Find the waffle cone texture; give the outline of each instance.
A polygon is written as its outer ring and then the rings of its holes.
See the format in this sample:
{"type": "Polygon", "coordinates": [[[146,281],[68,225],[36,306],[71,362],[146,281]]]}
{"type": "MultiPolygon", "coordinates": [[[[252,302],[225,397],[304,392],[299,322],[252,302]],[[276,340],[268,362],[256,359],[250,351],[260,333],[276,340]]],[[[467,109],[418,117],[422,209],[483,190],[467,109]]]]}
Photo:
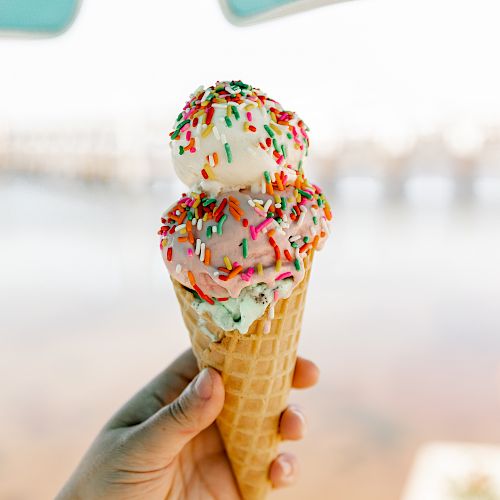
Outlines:
{"type": "Polygon", "coordinates": [[[226,391],[224,406],[217,423],[242,496],[244,500],[259,500],[265,498],[271,486],[268,476],[270,464],[276,456],[280,437],[278,433],[280,415],[286,406],[294,371],[303,313],[313,257],[313,251],[304,259],[305,273],[304,278],[293,290],[289,298],[276,302],[274,318],[271,322],[269,334],[263,333],[268,317],[268,310],[259,318],[253,322],[246,334],[242,334],[238,331],[224,331],[212,322],[209,314],[204,314],[202,321],[192,305],[194,298],[193,294],[176,281],[172,280],[186,326],[189,332],[194,353],[200,369],[211,366],[221,373],[226,391]],[[213,342],[207,334],[207,329],[212,335],[221,340],[213,342]]]}

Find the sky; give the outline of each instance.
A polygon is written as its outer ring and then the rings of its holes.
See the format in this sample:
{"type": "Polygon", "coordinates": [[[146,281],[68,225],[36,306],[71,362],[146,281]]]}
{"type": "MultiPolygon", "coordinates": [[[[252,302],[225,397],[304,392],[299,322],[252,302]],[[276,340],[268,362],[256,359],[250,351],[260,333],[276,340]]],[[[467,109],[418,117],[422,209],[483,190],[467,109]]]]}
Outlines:
{"type": "Polygon", "coordinates": [[[409,131],[427,131],[446,123],[500,123],[500,67],[497,62],[500,32],[497,28],[500,6],[496,0],[357,0],[321,8],[246,28],[232,26],[224,18],[216,0],[186,0],[174,3],[167,0],[83,0],[81,12],[72,28],[61,37],[50,39],[0,39],[0,126],[123,118],[132,116],[165,119],[167,128],[192,91],[200,84],[210,84],[219,79],[242,79],[260,88],[289,108],[298,111],[319,138],[330,138],[337,133],[349,136],[368,134],[396,137],[409,131]]]}

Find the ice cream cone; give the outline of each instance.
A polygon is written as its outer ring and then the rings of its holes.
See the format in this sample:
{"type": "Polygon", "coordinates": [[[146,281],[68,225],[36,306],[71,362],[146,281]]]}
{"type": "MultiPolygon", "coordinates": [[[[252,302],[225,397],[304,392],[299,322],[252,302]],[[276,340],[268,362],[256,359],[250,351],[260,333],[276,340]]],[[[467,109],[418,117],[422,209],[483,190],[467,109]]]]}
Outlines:
{"type": "Polygon", "coordinates": [[[201,318],[192,306],[194,295],[177,281],[173,280],[175,290],[200,369],[207,366],[217,369],[222,375],[226,393],[224,409],[216,421],[242,495],[245,500],[264,499],[271,485],[268,476],[270,463],[276,456],[280,438],[278,431],[280,416],[286,405],[292,381],[307,289],[314,252],[312,250],[303,261],[305,272],[304,278],[294,289],[288,298],[276,302],[274,318],[269,320],[267,309],[263,316],[254,321],[245,335],[236,330],[225,331],[218,327],[207,314],[201,318]],[[269,333],[264,333],[268,321],[271,321],[269,333]]]}

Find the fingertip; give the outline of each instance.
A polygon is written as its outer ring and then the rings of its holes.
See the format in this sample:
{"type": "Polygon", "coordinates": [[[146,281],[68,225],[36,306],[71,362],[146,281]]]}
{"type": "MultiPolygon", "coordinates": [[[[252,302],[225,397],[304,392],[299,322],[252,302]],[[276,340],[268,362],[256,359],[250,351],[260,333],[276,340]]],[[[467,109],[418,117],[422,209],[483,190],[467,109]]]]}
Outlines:
{"type": "Polygon", "coordinates": [[[306,431],[307,425],[305,416],[300,408],[295,405],[289,405],[282,414],[280,421],[279,431],[283,440],[299,440],[303,438],[306,431]]]}
{"type": "Polygon", "coordinates": [[[273,488],[280,488],[292,485],[297,479],[299,472],[299,467],[297,458],[293,455],[289,453],[282,453],[273,461],[270,467],[269,476],[273,488]]]}
{"type": "Polygon", "coordinates": [[[308,388],[313,386],[319,381],[320,371],[317,365],[313,362],[307,359],[298,356],[296,363],[292,384],[294,388],[308,388]]]}

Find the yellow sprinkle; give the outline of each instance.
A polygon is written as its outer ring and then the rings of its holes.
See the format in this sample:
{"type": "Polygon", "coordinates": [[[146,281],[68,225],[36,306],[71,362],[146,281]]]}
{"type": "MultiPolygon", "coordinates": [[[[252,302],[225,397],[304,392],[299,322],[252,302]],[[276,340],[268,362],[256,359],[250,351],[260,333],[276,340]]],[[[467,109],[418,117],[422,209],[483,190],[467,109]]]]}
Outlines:
{"type": "Polygon", "coordinates": [[[193,204],[192,208],[193,210],[197,208],[201,201],[201,199],[202,198],[198,197],[197,198],[193,204]]]}
{"type": "Polygon", "coordinates": [[[167,240],[165,239],[164,238],[161,242],[161,247],[164,248],[167,244],[167,240]]]}
{"type": "Polygon", "coordinates": [[[259,275],[263,275],[263,267],[261,263],[259,262],[257,265],[257,271],[259,275]]]}
{"type": "Polygon", "coordinates": [[[206,222],[208,219],[208,213],[205,213],[203,217],[203,221],[206,222]]]}
{"type": "Polygon", "coordinates": [[[244,122],[244,129],[247,133],[249,130],[249,126],[248,122],[244,122]]]}
{"type": "Polygon", "coordinates": [[[279,272],[281,269],[282,262],[281,259],[278,259],[276,262],[275,268],[276,272],[279,272]]]}
{"type": "Polygon", "coordinates": [[[230,260],[228,256],[225,256],[224,259],[223,259],[227,269],[231,271],[232,269],[232,265],[230,260]]]}
{"type": "Polygon", "coordinates": [[[298,189],[295,189],[294,192],[295,198],[298,204],[301,200],[301,196],[299,192],[298,193],[298,189]]]}
{"type": "Polygon", "coordinates": [[[270,127],[279,135],[282,135],[282,132],[278,126],[272,123],[270,123],[270,127]]]}
{"type": "Polygon", "coordinates": [[[245,106],[245,110],[249,111],[250,110],[256,107],[255,106],[255,105],[251,103],[245,106]]]}
{"type": "Polygon", "coordinates": [[[201,105],[203,107],[204,107],[208,106],[209,102],[209,101],[206,100],[202,102],[201,105]]]}
{"type": "Polygon", "coordinates": [[[226,113],[228,117],[230,117],[232,113],[232,110],[231,106],[228,105],[226,108],[226,113]]]}
{"type": "Polygon", "coordinates": [[[255,207],[261,210],[264,210],[264,207],[258,203],[255,202],[255,207]]]}
{"type": "Polygon", "coordinates": [[[197,112],[192,116],[193,120],[194,118],[198,118],[204,114],[206,112],[203,110],[201,110],[197,112]]]}
{"type": "Polygon", "coordinates": [[[181,235],[182,234],[187,234],[187,232],[186,228],[184,228],[179,231],[181,235]]]}
{"type": "Polygon", "coordinates": [[[281,199],[277,193],[275,191],[274,196],[275,202],[279,204],[280,202],[281,204],[281,199]]]}
{"type": "Polygon", "coordinates": [[[214,123],[210,123],[207,127],[202,133],[202,137],[204,138],[208,136],[211,132],[214,125],[212,124],[214,123]]]}
{"type": "Polygon", "coordinates": [[[215,176],[213,171],[208,163],[204,165],[204,168],[207,173],[209,179],[215,179],[215,176]]]}
{"type": "Polygon", "coordinates": [[[270,114],[271,119],[276,122],[277,122],[277,119],[275,113],[271,111],[270,114]]]}

